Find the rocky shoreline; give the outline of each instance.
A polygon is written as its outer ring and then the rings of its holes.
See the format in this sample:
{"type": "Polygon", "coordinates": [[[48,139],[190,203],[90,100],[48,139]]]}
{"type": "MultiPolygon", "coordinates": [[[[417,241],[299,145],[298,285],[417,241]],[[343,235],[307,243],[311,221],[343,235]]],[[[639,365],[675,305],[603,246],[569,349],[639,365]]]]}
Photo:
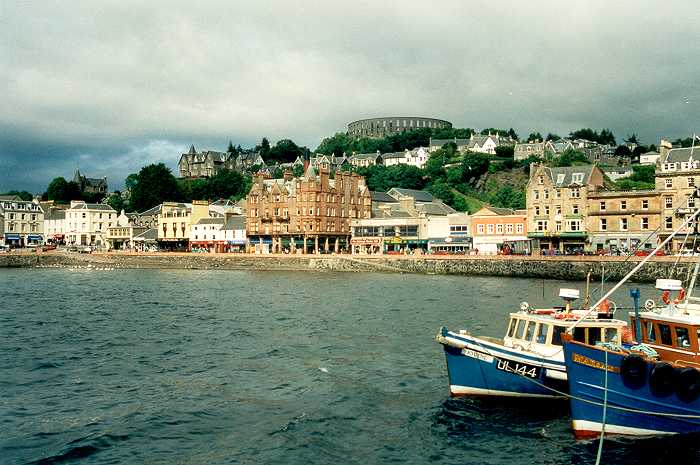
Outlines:
{"type": "MultiPolygon", "coordinates": [[[[294,271],[389,272],[456,275],[495,276],[554,279],[584,281],[589,270],[593,279],[599,280],[604,273],[607,280],[619,280],[640,261],[642,257],[564,257],[468,256],[360,256],[338,255],[267,255],[231,254],[152,253],[146,254],[100,253],[85,255],[70,253],[55,252],[51,253],[15,253],[0,256],[0,268],[83,268],[106,269],[200,269],[294,271]]],[[[677,257],[655,257],[635,275],[635,282],[652,282],[656,279],[670,277],[675,268],[675,276],[685,276],[692,261],[684,257],[676,264],[677,257]]]]}

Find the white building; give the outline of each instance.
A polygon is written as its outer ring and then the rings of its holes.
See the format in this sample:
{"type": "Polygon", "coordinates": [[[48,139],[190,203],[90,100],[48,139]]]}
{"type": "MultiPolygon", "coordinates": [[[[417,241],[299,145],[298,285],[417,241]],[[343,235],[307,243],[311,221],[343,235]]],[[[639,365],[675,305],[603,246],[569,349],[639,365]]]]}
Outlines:
{"type": "Polygon", "coordinates": [[[640,162],[638,162],[642,165],[655,165],[661,156],[659,152],[646,152],[648,153],[641,154],[640,157],[640,162]]]}
{"type": "Polygon", "coordinates": [[[225,240],[229,251],[244,251],[247,242],[245,216],[243,215],[234,215],[229,216],[224,227],[225,236],[225,240]]]}
{"type": "Polygon", "coordinates": [[[389,166],[403,164],[415,166],[422,169],[427,161],[429,154],[428,149],[423,147],[419,147],[410,151],[407,149],[403,152],[386,153],[381,155],[385,166],[389,166]]]}
{"type": "Polygon", "coordinates": [[[25,201],[17,196],[0,196],[0,241],[6,245],[18,247],[23,247],[29,245],[38,245],[43,243],[44,239],[44,213],[40,205],[31,201],[25,201]]]}
{"type": "Polygon", "coordinates": [[[106,237],[108,229],[116,224],[118,214],[111,206],[104,204],[92,204],[81,201],[71,201],[71,206],[66,211],[66,243],[77,245],[90,245],[101,247],[106,246],[106,237]]]}
{"type": "Polygon", "coordinates": [[[45,212],[44,219],[44,226],[45,240],[55,243],[61,243],[65,240],[66,226],[66,211],[63,209],[53,208],[49,207],[45,212]]]}

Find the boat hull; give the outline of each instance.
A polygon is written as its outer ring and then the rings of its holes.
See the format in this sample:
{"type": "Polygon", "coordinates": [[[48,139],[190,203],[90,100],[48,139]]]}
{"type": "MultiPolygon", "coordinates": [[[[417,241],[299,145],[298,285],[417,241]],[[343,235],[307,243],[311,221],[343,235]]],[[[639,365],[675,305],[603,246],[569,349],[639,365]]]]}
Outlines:
{"type": "Polygon", "coordinates": [[[640,436],[686,433],[700,431],[700,418],[692,418],[700,416],[700,400],[686,402],[679,399],[675,392],[662,397],[653,393],[648,382],[653,363],[646,363],[646,382],[641,387],[633,388],[624,383],[620,371],[620,367],[625,354],[614,352],[608,352],[606,365],[605,352],[601,348],[565,341],[564,348],[571,400],[572,428],[576,437],[581,438],[599,435],[605,422],[605,434],[614,434],[640,436]],[[606,366],[607,368],[607,408],[603,422],[603,410],[606,366]]]}
{"type": "Polygon", "coordinates": [[[563,362],[535,357],[514,349],[507,348],[473,336],[453,333],[443,329],[441,340],[445,354],[451,396],[522,397],[556,399],[566,399],[563,395],[554,391],[566,391],[566,378],[563,362]]]}

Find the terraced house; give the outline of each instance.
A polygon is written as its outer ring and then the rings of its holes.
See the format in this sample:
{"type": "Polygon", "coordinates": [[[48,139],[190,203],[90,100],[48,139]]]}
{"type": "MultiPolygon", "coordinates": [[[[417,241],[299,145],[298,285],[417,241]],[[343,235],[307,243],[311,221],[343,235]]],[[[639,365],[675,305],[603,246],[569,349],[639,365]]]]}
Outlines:
{"type": "Polygon", "coordinates": [[[252,250],[259,253],[274,252],[299,252],[304,253],[337,252],[348,247],[350,242],[350,220],[354,218],[369,218],[371,210],[371,200],[370,193],[363,178],[355,173],[337,172],[334,179],[330,179],[329,169],[321,168],[318,173],[311,165],[302,178],[293,178],[291,172],[287,171],[282,179],[265,179],[261,176],[256,176],[247,200],[247,210],[246,233],[252,250]]]}
{"type": "Polygon", "coordinates": [[[0,196],[0,241],[7,245],[15,247],[23,247],[29,245],[37,245],[42,243],[44,239],[43,234],[44,213],[42,209],[38,204],[31,201],[23,201],[18,196],[0,196]]]}
{"type": "Polygon", "coordinates": [[[595,165],[551,168],[540,164],[532,164],[526,193],[528,237],[539,239],[541,249],[554,249],[563,252],[572,252],[576,250],[582,250],[586,247],[588,233],[587,228],[588,200],[589,193],[604,187],[604,173],[595,165]]]}
{"type": "MultiPolygon", "coordinates": [[[[677,228],[681,226],[686,218],[698,207],[697,201],[691,195],[700,183],[700,148],[679,148],[671,149],[668,142],[662,141],[660,145],[660,157],[656,164],[655,177],[656,190],[660,192],[661,199],[662,219],[661,230],[659,234],[659,240],[664,240],[677,228]]],[[[667,246],[667,251],[673,252],[681,250],[684,246],[685,234],[682,234],[673,239],[672,243],[667,246]]],[[[682,231],[687,233],[687,227],[682,231]]]]}

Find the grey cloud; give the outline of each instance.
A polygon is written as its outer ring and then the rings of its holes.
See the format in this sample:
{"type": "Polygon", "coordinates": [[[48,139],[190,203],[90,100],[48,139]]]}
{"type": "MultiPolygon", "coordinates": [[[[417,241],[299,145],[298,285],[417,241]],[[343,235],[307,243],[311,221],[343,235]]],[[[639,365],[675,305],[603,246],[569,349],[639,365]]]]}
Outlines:
{"type": "MultiPolygon", "coordinates": [[[[441,117],[463,127],[513,126],[522,134],[535,130],[563,133],[580,127],[611,128],[619,138],[636,131],[645,142],[685,136],[698,128],[697,54],[699,10],[690,2],[595,2],[530,1],[364,2],[303,1],[217,2],[138,2],[130,1],[68,2],[3,2],[0,13],[4,27],[0,31],[0,81],[9,91],[0,94],[0,139],[23,142],[0,153],[6,166],[23,166],[9,161],[18,157],[30,160],[38,139],[55,154],[35,168],[37,173],[74,164],[80,154],[90,154],[97,170],[118,170],[131,147],[150,147],[173,166],[179,153],[167,154],[163,148],[214,141],[221,150],[229,138],[246,146],[266,135],[273,140],[287,136],[314,149],[322,137],[344,129],[346,122],[364,117],[393,114],[411,114],[441,117]]],[[[0,185],[24,185],[20,174],[0,172],[0,185]]]]}

